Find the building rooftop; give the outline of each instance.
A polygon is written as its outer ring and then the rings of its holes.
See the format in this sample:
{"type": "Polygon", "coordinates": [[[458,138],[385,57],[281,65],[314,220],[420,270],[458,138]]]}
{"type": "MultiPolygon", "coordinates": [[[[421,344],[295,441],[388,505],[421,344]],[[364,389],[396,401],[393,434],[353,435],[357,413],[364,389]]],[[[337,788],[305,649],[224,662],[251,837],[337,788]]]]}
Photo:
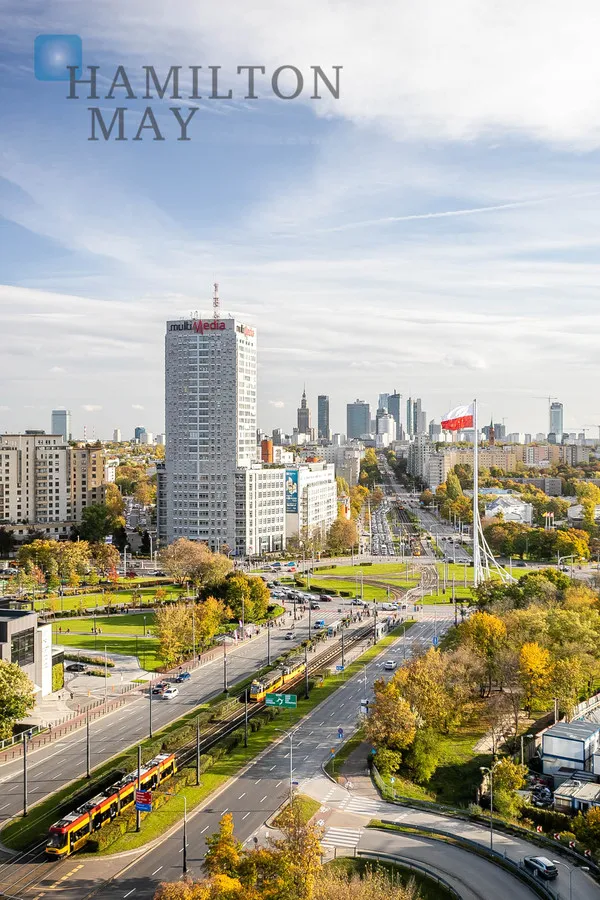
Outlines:
{"type": "Polygon", "coordinates": [[[575,798],[579,800],[584,800],[588,802],[593,802],[600,801],[600,784],[591,782],[584,782],[577,779],[571,779],[564,782],[555,789],[555,796],[562,798],[575,798]]]}
{"type": "Polygon", "coordinates": [[[585,740],[600,731],[600,724],[581,721],[576,721],[569,723],[559,723],[552,726],[544,733],[543,738],[548,737],[569,739],[572,740],[585,740]]]}

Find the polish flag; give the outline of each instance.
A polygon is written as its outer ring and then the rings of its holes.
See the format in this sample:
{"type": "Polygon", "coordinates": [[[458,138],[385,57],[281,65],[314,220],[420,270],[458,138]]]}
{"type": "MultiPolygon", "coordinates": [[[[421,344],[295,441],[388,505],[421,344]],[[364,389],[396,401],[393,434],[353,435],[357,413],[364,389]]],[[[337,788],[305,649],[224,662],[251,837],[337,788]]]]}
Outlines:
{"type": "Polygon", "coordinates": [[[442,419],[441,426],[442,429],[448,431],[457,431],[473,427],[474,422],[473,417],[474,412],[473,408],[473,404],[455,407],[442,419]]]}

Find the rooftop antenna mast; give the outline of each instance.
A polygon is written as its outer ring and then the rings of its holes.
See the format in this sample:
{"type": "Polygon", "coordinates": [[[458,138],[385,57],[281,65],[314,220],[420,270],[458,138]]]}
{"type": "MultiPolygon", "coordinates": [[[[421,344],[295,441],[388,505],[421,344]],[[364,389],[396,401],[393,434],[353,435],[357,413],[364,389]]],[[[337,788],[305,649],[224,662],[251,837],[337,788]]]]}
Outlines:
{"type": "Polygon", "coordinates": [[[219,283],[214,283],[213,305],[214,319],[217,320],[220,318],[220,308],[219,287],[219,283]]]}

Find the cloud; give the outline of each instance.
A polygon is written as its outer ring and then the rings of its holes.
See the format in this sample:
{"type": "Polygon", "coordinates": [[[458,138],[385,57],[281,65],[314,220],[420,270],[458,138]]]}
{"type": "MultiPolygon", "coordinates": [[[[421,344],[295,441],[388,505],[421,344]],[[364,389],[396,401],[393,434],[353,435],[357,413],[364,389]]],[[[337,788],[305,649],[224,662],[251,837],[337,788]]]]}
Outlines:
{"type": "Polygon", "coordinates": [[[144,410],[144,406],[140,404],[132,404],[131,407],[132,409],[139,410],[144,410]]]}
{"type": "Polygon", "coordinates": [[[102,410],[104,408],[100,405],[88,404],[84,404],[83,406],[82,404],[82,409],[87,412],[94,412],[102,410]]]}
{"type": "Polygon", "coordinates": [[[0,411],[4,412],[5,411],[9,411],[10,409],[10,407],[5,405],[1,405],[0,407],[0,411]]]}
{"type": "Polygon", "coordinates": [[[285,407],[285,405],[284,401],[280,400],[269,400],[269,405],[278,409],[281,409],[285,407]]]}
{"type": "Polygon", "coordinates": [[[67,372],[66,368],[58,366],[52,366],[49,370],[50,373],[55,374],[64,374],[67,372]]]}

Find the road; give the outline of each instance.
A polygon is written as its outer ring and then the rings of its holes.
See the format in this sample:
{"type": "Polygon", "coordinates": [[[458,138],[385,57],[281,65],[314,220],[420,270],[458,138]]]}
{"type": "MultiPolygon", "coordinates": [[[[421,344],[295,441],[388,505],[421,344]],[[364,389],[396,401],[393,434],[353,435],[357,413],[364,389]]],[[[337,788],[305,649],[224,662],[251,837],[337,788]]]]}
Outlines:
{"type": "MultiPolygon", "coordinates": [[[[28,763],[28,793],[29,805],[39,801],[86,772],[86,735],[83,727],[29,755],[28,763]]],[[[148,693],[143,693],[139,698],[92,722],[90,726],[92,768],[149,735],[149,708],[148,693]]],[[[179,697],[169,701],[154,697],[152,701],[153,730],[157,731],[222,691],[224,674],[223,657],[219,657],[193,672],[191,680],[179,686],[179,697]]],[[[267,662],[267,634],[266,630],[258,637],[234,650],[229,644],[227,655],[228,683],[230,687],[251,675],[267,662]]],[[[19,758],[0,766],[0,824],[23,811],[23,761],[19,758]]],[[[271,642],[271,659],[275,658],[301,642],[308,634],[308,614],[296,622],[296,637],[294,641],[285,641],[288,626],[272,629],[271,642]]],[[[320,610],[312,613],[312,621],[317,616],[328,621],[339,619],[337,604],[323,604],[320,610]]]]}
{"type": "MultiPolygon", "coordinates": [[[[262,841],[267,833],[264,823],[280,806],[289,793],[289,741],[282,735],[282,741],[268,749],[264,755],[250,762],[247,770],[220,793],[209,799],[208,804],[188,820],[188,866],[190,874],[199,876],[205,849],[205,837],[216,830],[221,817],[226,810],[233,814],[237,836],[243,841],[250,841],[255,833],[262,841]]],[[[175,880],[181,876],[182,828],[178,828],[150,850],[131,857],[133,864],[111,884],[103,884],[112,872],[121,870],[127,860],[79,860],[76,856],[51,869],[47,881],[18,894],[28,899],[35,897],[43,890],[52,890],[60,878],[60,900],[83,900],[94,886],[99,886],[93,896],[101,900],[130,897],[134,900],[151,900],[160,880],[175,880]]],[[[355,729],[365,691],[365,677],[362,673],[350,680],[307,716],[297,728],[293,744],[293,777],[302,791],[315,778],[324,780],[326,786],[331,785],[320,773],[321,762],[338,740],[338,727],[342,727],[347,736],[355,729]]],[[[405,637],[409,654],[413,642],[432,644],[435,628],[449,627],[450,620],[436,622],[430,613],[425,619],[412,627],[405,637]]],[[[404,638],[400,637],[381,659],[367,666],[366,678],[368,684],[383,674],[383,661],[395,655],[399,663],[404,655],[404,638]]],[[[5,878],[10,874],[5,871],[0,876],[5,878]]],[[[281,718],[285,728],[285,713],[281,718]]]]}

